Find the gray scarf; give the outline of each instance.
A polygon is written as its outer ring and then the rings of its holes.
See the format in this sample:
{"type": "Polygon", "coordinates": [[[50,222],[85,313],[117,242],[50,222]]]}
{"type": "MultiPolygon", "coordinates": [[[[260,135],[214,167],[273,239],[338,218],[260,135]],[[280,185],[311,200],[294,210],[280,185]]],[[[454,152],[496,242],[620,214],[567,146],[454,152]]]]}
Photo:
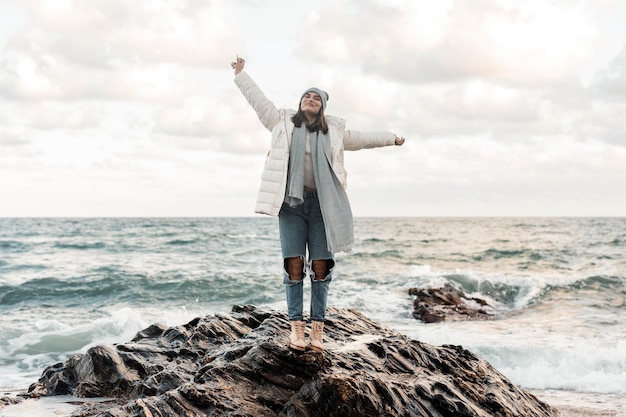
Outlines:
{"type": "MultiPolygon", "coordinates": [[[[348,198],[344,188],[332,169],[330,163],[330,140],[329,135],[318,132],[311,132],[311,149],[313,172],[315,181],[327,238],[328,250],[332,253],[351,250],[354,241],[353,218],[348,198]]],[[[303,203],[306,136],[306,128],[304,124],[300,127],[295,127],[293,131],[290,149],[289,167],[285,202],[293,207],[303,203]]]]}

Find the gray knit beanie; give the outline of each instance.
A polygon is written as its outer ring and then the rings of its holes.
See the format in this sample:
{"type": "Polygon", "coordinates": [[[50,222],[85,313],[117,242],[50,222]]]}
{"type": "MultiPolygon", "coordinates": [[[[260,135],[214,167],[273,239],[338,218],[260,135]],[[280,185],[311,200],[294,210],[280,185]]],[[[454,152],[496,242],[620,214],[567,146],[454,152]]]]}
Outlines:
{"type": "Polygon", "coordinates": [[[320,89],[316,87],[311,87],[304,92],[301,97],[300,102],[306,93],[312,92],[316,93],[321,98],[322,102],[322,111],[325,111],[327,100],[329,99],[329,95],[327,92],[320,89]]]}

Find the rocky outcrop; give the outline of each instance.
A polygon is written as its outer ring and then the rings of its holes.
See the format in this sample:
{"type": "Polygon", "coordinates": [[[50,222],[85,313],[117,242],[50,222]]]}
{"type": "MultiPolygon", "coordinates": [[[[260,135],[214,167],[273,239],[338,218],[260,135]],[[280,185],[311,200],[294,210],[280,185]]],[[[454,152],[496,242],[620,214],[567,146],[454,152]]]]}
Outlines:
{"type": "Polygon", "coordinates": [[[197,318],[187,324],[170,328],[154,325],[137,334],[131,342],[110,346],[98,346],[45,370],[39,381],[30,387],[31,396],[69,394],[81,397],[111,397],[112,401],[84,405],[74,413],[74,417],[119,417],[292,416],[325,417],[340,416],[525,417],[558,417],[557,411],[513,384],[488,363],[459,346],[433,346],[413,340],[373,321],[354,310],[330,309],[326,322],[325,351],[296,353],[286,348],[289,324],[285,313],[248,306],[235,306],[231,314],[197,318]]]}
{"type": "Polygon", "coordinates": [[[485,300],[475,297],[470,297],[457,288],[447,283],[444,287],[431,289],[427,289],[413,288],[409,289],[409,295],[415,295],[413,317],[426,323],[435,323],[445,321],[478,320],[485,320],[493,318],[496,310],[485,300]]]}
{"type": "Polygon", "coordinates": [[[17,396],[13,396],[5,395],[0,397],[0,409],[1,409],[8,405],[12,405],[17,404],[23,401],[25,399],[24,398],[17,396]]]}

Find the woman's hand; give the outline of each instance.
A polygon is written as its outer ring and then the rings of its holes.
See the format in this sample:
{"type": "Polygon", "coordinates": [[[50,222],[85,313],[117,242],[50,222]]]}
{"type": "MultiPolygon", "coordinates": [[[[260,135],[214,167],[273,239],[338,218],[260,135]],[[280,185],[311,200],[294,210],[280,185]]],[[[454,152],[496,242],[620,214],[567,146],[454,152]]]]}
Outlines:
{"type": "Polygon", "coordinates": [[[400,146],[405,142],[405,138],[404,137],[400,137],[396,136],[395,139],[395,144],[396,146],[400,146]]]}
{"type": "Polygon", "coordinates": [[[237,56],[235,61],[231,63],[231,67],[234,69],[234,74],[236,75],[240,73],[244,68],[245,64],[245,60],[244,59],[237,56]]]}

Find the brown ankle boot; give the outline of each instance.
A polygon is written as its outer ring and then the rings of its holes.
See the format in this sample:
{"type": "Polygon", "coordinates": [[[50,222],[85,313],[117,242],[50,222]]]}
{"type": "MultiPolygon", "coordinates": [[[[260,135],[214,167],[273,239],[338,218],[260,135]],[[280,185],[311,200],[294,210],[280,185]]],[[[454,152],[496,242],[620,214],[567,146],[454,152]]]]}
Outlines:
{"type": "Polygon", "coordinates": [[[306,351],[305,332],[305,321],[291,321],[291,331],[289,343],[289,348],[299,351],[306,351]]]}
{"type": "Polygon", "coordinates": [[[324,322],[318,321],[312,321],[311,325],[312,329],[310,336],[310,346],[312,350],[319,352],[323,352],[323,338],[324,322]]]}

